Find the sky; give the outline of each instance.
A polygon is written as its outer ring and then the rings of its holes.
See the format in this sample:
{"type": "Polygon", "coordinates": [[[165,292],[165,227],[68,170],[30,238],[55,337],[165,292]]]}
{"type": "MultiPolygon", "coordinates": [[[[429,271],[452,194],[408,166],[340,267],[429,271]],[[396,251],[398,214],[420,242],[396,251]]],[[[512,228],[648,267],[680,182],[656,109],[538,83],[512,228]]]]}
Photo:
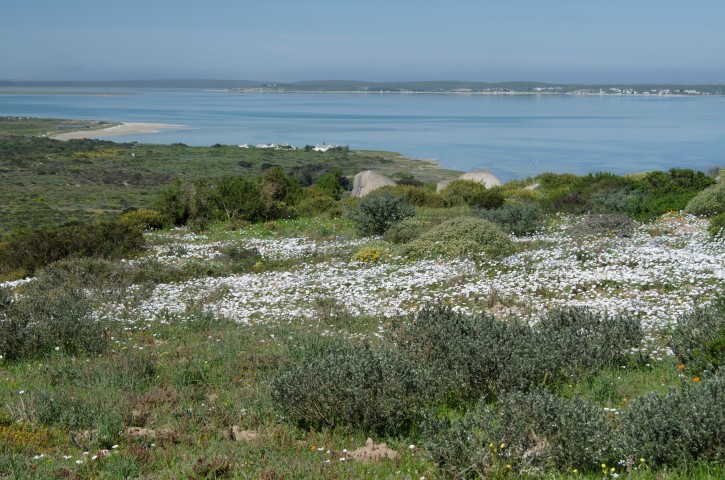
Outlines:
{"type": "Polygon", "coordinates": [[[609,0],[603,3],[584,0],[433,1],[417,0],[205,0],[3,0],[0,9],[0,80],[115,80],[196,78],[287,82],[324,79],[379,81],[429,80],[508,81],[540,81],[556,83],[725,83],[725,0],[609,0]]]}

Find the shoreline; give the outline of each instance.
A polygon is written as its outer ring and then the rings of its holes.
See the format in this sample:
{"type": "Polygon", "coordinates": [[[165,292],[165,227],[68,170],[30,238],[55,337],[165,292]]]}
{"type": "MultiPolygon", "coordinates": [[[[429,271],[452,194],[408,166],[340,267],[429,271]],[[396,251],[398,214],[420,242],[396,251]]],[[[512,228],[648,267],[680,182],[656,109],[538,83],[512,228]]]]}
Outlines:
{"type": "Polygon", "coordinates": [[[74,139],[86,139],[90,138],[114,136],[138,134],[157,133],[163,129],[168,129],[183,128],[183,125],[153,123],[124,122],[119,125],[96,129],[91,129],[52,134],[48,137],[63,141],[74,139]]]}

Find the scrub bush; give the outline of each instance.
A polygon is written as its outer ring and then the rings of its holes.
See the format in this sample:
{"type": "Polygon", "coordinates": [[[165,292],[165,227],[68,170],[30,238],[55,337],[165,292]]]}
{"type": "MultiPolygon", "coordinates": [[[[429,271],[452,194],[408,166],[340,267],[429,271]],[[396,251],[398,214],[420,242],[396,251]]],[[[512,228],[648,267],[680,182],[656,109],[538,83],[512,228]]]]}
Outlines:
{"type": "Polygon", "coordinates": [[[635,399],[621,415],[617,443],[623,450],[621,457],[634,459],[645,458],[648,465],[655,466],[668,465],[672,466],[689,464],[696,460],[705,460],[719,462],[725,461],[725,408],[723,408],[723,392],[725,392],[725,376],[721,373],[715,376],[696,383],[689,381],[679,390],[674,389],[664,394],[651,394],[635,399]]]}
{"type": "Polygon", "coordinates": [[[711,218],[710,223],[708,229],[709,234],[714,238],[720,234],[725,230],[725,213],[722,213],[711,218]]]}
{"type": "Polygon", "coordinates": [[[534,341],[530,327],[526,325],[501,321],[489,314],[471,315],[455,312],[450,306],[435,305],[424,308],[410,321],[394,326],[392,337],[401,350],[418,362],[428,364],[437,371],[445,372],[448,382],[447,402],[455,404],[483,397],[490,398],[495,397],[499,391],[514,388],[525,388],[542,380],[544,376],[543,363],[535,360],[534,341]]]}
{"type": "Polygon", "coordinates": [[[411,217],[393,225],[384,233],[383,238],[390,243],[399,244],[407,243],[418,237],[426,228],[425,224],[415,217],[411,217]]]}
{"type": "Polygon", "coordinates": [[[603,462],[609,464],[612,457],[610,444],[612,429],[600,407],[594,405],[579,397],[568,399],[543,391],[535,391],[528,394],[517,392],[502,395],[495,405],[481,402],[462,417],[427,420],[424,428],[428,441],[426,446],[433,460],[445,471],[455,478],[488,478],[513,474],[535,476],[547,467],[557,467],[564,470],[594,471],[600,469],[603,462]]]}
{"type": "Polygon", "coordinates": [[[415,257],[421,257],[436,255],[453,257],[462,256],[482,256],[496,258],[505,257],[513,252],[514,246],[510,238],[491,222],[473,217],[459,217],[447,221],[434,227],[406,245],[406,253],[415,257]]]}
{"type": "Polygon", "coordinates": [[[373,235],[382,235],[391,227],[395,224],[415,215],[415,212],[413,207],[408,204],[402,197],[394,195],[388,191],[383,190],[379,192],[374,192],[362,198],[352,207],[348,213],[348,217],[354,222],[355,228],[359,234],[364,236],[373,235]]]}
{"type": "Polygon", "coordinates": [[[700,307],[680,317],[672,333],[670,344],[673,351],[685,368],[686,372],[693,377],[710,370],[717,370],[725,364],[725,297],[718,299],[709,306],[700,307]]]}
{"type": "Polygon", "coordinates": [[[281,367],[271,381],[271,396],[277,407],[286,417],[304,428],[346,426],[392,435],[408,434],[420,421],[420,412],[427,406],[435,403],[436,393],[434,378],[422,365],[407,358],[388,345],[374,345],[352,340],[314,337],[298,348],[295,361],[281,367]]]}
{"type": "Polygon", "coordinates": [[[62,227],[47,228],[31,231],[5,243],[0,250],[0,273],[23,271],[29,276],[42,266],[70,257],[98,257],[115,259],[141,251],[145,244],[142,233],[137,229],[116,221],[104,221],[102,222],[81,224],[62,227]]]}
{"type": "Polygon", "coordinates": [[[503,194],[500,187],[488,188],[480,183],[468,180],[454,180],[447,185],[445,189],[440,192],[440,196],[445,200],[447,206],[454,206],[467,205],[486,209],[497,208],[503,205],[504,201],[503,194]]]}
{"type": "Polygon", "coordinates": [[[685,209],[685,213],[697,215],[703,215],[707,216],[725,213],[725,182],[720,182],[706,188],[697,194],[687,205],[685,209]]]}
{"type": "Polygon", "coordinates": [[[160,213],[153,210],[144,209],[140,210],[136,210],[125,213],[119,219],[119,223],[142,231],[148,230],[161,229],[164,225],[164,220],[160,213]]]}
{"type": "Polygon", "coordinates": [[[536,334],[536,344],[543,357],[556,362],[556,369],[553,373],[563,378],[578,375],[608,367],[618,367],[630,362],[630,350],[635,347],[639,347],[644,336],[639,319],[631,316],[612,316],[600,314],[583,307],[568,307],[553,310],[546,314],[534,327],[536,334]]]}
{"type": "Polygon", "coordinates": [[[0,355],[9,360],[33,358],[46,355],[57,349],[62,352],[73,355],[84,354],[96,354],[104,351],[107,345],[106,329],[108,325],[93,319],[90,300],[86,291],[87,286],[82,280],[82,273],[75,269],[48,267],[37,274],[37,279],[24,286],[22,295],[11,300],[6,291],[0,299],[0,355]]]}
{"type": "Polygon", "coordinates": [[[541,228],[542,223],[541,214],[539,208],[536,204],[529,202],[521,203],[506,203],[502,206],[498,208],[489,210],[483,209],[476,209],[472,210],[473,214],[479,217],[494,223],[500,226],[502,230],[517,236],[523,236],[532,234],[541,228]]]}
{"type": "Polygon", "coordinates": [[[631,237],[637,228],[637,224],[629,217],[623,214],[612,213],[606,214],[592,214],[584,215],[571,229],[571,233],[575,235],[590,236],[598,236],[613,235],[619,237],[631,237]]]}
{"type": "Polygon", "coordinates": [[[419,207],[440,208],[444,208],[447,204],[444,198],[436,193],[434,189],[420,185],[400,185],[396,186],[387,186],[382,188],[396,195],[402,196],[408,204],[419,207]]]}

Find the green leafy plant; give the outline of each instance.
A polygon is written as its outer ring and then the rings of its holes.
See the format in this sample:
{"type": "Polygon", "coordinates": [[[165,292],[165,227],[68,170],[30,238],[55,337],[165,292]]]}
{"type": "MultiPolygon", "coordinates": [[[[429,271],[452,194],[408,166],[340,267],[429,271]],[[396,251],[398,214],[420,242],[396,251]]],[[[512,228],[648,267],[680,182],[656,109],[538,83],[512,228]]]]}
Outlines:
{"type": "Polygon", "coordinates": [[[355,228],[360,235],[382,235],[391,227],[395,224],[415,215],[415,212],[413,207],[408,204],[403,198],[384,190],[379,192],[374,192],[362,198],[352,207],[348,213],[348,217],[355,223],[355,228]]]}

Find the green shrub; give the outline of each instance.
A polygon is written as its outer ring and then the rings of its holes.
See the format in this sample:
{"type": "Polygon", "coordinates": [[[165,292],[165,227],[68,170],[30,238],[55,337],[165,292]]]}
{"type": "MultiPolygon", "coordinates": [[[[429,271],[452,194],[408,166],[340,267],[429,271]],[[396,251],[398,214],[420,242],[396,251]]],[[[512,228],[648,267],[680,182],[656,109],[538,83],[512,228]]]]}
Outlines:
{"type": "Polygon", "coordinates": [[[396,186],[387,186],[382,188],[396,195],[402,196],[407,203],[418,207],[441,208],[446,206],[447,204],[444,198],[436,193],[432,187],[419,185],[400,185],[396,186]]]}
{"type": "Polygon", "coordinates": [[[699,192],[687,205],[685,209],[685,213],[710,216],[725,213],[725,182],[721,182],[710,186],[699,192]]]}
{"type": "Polygon", "coordinates": [[[516,474],[520,475],[541,473],[542,469],[553,467],[565,471],[576,469],[583,472],[601,470],[601,463],[611,464],[612,453],[610,445],[612,430],[601,408],[578,397],[567,399],[542,391],[536,391],[529,394],[515,392],[501,396],[495,406],[483,402],[460,418],[429,420],[425,426],[425,435],[429,440],[426,446],[433,460],[446,472],[456,478],[494,478],[516,474]]]}
{"type": "Polygon", "coordinates": [[[623,214],[615,213],[610,213],[606,214],[589,214],[585,215],[571,228],[571,232],[575,235],[600,237],[598,236],[612,235],[620,237],[631,237],[637,229],[637,224],[629,217],[623,214]]]}
{"type": "Polygon", "coordinates": [[[312,186],[304,190],[303,195],[295,207],[296,212],[300,215],[305,216],[315,216],[323,213],[327,213],[331,216],[339,216],[341,213],[341,206],[339,201],[312,186]]]}
{"type": "Polygon", "coordinates": [[[32,231],[6,243],[0,250],[0,273],[22,270],[29,275],[41,267],[68,257],[98,257],[114,259],[140,251],[144,246],[143,234],[138,230],[116,221],[105,221],[95,223],[81,224],[63,227],[48,228],[32,231]]]}
{"type": "Polygon", "coordinates": [[[638,218],[652,218],[663,214],[670,210],[679,211],[685,209],[690,201],[701,191],[714,184],[715,180],[701,172],[697,172],[690,169],[672,169],[667,172],[650,172],[640,181],[641,187],[649,194],[640,207],[641,213],[638,218]]]}
{"type": "Polygon", "coordinates": [[[630,350],[639,347],[644,336],[639,319],[631,316],[612,316],[598,313],[583,307],[569,307],[551,310],[534,327],[536,334],[536,344],[541,355],[556,362],[556,373],[564,378],[608,367],[619,367],[630,362],[630,350]]]}
{"type": "Polygon", "coordinates": [[[504,201],[504,197],[500,187],[488,188],[484,185],[475,181],[465,180],[454,180],[447,185],[439,194],[445,201],[447,206],[454,206],[467,205],[486,209],[497,208],[503,205],[504,201]]]}
{"type": "Polygon", "coordinates": [[[407,244],[406,253],[415,257],[421,257],[436,255],[453,257],[462,256],[483,256],[495,258],[505,257],[513,252],[513,243],[510,238],[491,222],[473,217],[459,217],[447,221],[434,227],[407,244]]]}
{"type": "Polygon", "coordinates": [[[716,300],[710,305],[696,308],[691,312],[680,317],[672,333],[670,345],[675,354],[684,365],[688,374],[694,377],[711,370],[717,370],[725,364],[725,297],[716,300]]]}
{"type": "Polygon", "coordinates": [[[105,350],[107,343],[106,333],[107,325],[92,318],[91,304],[86,290],[88,286],[82,280],[82,272],[55,267],[49,267],[38,272],[36,279],[24,286],[22,295],[8,303],[7,291],[0,300],[0,353],[5,358],[11,360],[40,357],[56,350],[72,355],[100,353],[105,350]]]}
{"type": "Polygon", "coordinates": [[[723,230],[725,230],[725,213],[722,213],[711,218],[708,229],[709,234],[714,238],[715,237],[722,234],[723,230]]]}
{"type": "Polygon", "coordinates": [[[719,374],[696,383],[689,381],[680,389],[661,394],[654,393],[635,399],[621,415],[617,443],[624,451],[621,455],[624,458],[644,458],[649,466],[669,465],[673,466],[690,464],[696,460],[703,460],[719,462],[725,461],[725,408],[723,408],[723,392],[725,392],[725,375],[719,374]]]}
{"type": "Polygon", "coordinates": [[[216,180],[215,185],[215,189],[214,204],[223,214],[227,221],[235,221],[239,220],[250,221],[258,221],[265,217],[265,205],[260,190],[258,182],[246,178],[241,176],[225,176],[216,180]]]}
{"type": "Polygon", "coordinates": [[[578,177],[573,174],[544,173],[539,175],[534,179],[536,183],[539,183],[540,187],[545,190],[553,190],[564,189],[572,187],[576,184],[578,177]]]}
{"type": "Polygon", "coordinates": [[[506,203],[502,206],[498,208],[488,210],[484,209],[473,209],[472,213],[479,217],[499,225],[501,229],[517,236],[531,235],[541,228],[542,222],[540,210],[536,204],[528,202],[523,203],[506,203]]]}
{"type": "Polygon", "coordinates": [[[165,220],[173,225],[181,226],[186,224],[190,217],[190,193],[186,187],[179,178],[175,178],[173,182],[160,192],[154,203],[155,208],[162,216],[165,220]]]}
{"type": "Polygon", "coordinates": [[[351,340],[316,337],[309,340],[299,348],[294,362],[280,368],[271,381],[271,394],[276,406],[290,420],[306,428],[318,427],[350,426],[364,430],[395,435],[408,433],[420,421],[420,413],[424,407],[435,402],[436,390],[433,378],[423,366],[410,360],[387,345],[373,346],[369,344],[351,340]]]}
{"type": "Polygon", "coordinates": [[[425,229],[427,226],[416,217],[411,217],[393,225],[384,233],[383,238],[387,241],[396,244],[402,244],[407,243],[418,237],[425,229]]]}
{"type": "Polygon", "coordinates": [[[408,218],[414,216],[415,212],[413,207],[408,204],[403,198],[383,190],[384,191],[374,192],[362,198],[352,207],[348,213],[349,218],[355,223],[355,228],[360,235],[381,235],[387,231],[391,226],[408,218]]]}
{"type": "Polygon", "coordinates": [[[119,223],[142,231],[148,230],[159,229],[163,228],[164,224],[164,220],[160,213],[153,210],[142,209],[124,213],[119,219],[119,223]]]}
{"type": "Polygon", "coordinates": [[[514,388],[526,388],[542,380],[545,374],[540,362],[530,361],[534,343],[531,330],[527,325],[501,321],[489,314],[475,315],[462,314],[447,306],[437,305],[424,308],[410,321],[394,326],[392,337],[395,343],[409,356],[422,364],[428,364],[437,371],[444,372],[448,382],[447,401],[455,404],[482,397],[493,398],[502,390],[514,388]]]}

